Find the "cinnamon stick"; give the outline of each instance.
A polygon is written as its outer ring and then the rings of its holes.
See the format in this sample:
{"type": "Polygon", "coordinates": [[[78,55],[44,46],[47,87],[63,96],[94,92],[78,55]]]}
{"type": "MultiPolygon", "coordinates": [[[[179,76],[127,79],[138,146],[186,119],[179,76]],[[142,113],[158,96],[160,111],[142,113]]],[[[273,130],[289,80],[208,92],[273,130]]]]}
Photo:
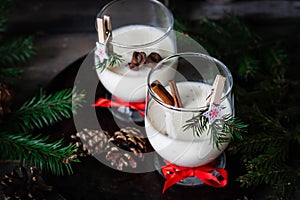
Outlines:
{"type": "Polygon", "coordinates": [[[172,81],[169,81],[169,84],[173,99],[176,107],[181,108],[183,107],[182,103],[178,90],[176,83],[174,80],[170,80],[172,81]]]}
{"type": "Polygon", "coordinates": [[[174,101],[172,96],[170,94],[161,83],[157,80],[156,80],[152,82],[150,86],[153,91],[158,95],[163,102],[167,104],[172,106],[174,105],[174,101]]]}

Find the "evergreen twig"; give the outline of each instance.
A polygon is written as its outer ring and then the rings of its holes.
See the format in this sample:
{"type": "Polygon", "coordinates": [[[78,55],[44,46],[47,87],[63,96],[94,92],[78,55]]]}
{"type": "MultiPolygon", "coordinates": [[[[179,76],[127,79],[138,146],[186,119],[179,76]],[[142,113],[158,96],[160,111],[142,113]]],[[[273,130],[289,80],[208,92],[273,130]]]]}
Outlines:
{"type": "Polygon", "coordinates": [[[8,68],[0,68],[0,80],[7,80],[4,82],[6,82],[10,81],[7,79],[11,79],[12,77],[16,77],[20,75],[24,72],[24,70],[19,68],[10,68],[6,67],[8,68]]]}
{"type": "Polygon", "coordinates": [[[34,97],[30,100],[24,103],[21,108],[15,111],[11,112],[8,116],[8,124],[12,122],[17,125],[20,131],[25,132],[29,132],[37,128],[41,129],[45,126],[53,125],[55,123],[62,120],[64,118],[70,118],[71,116],[81,104],[83,100],[84,96],[84,92],[78,92],[74,89],[65,89],[55,93],[47,95],[41,90],[40,95],[34,97]]]}
{"type": "Polygon", "coordinates": [[[107,60],[105,60],[101,63],[99,59],[98,62],[96,64],[95,68],[100,70],[101,73],[107,66],[111,67],[115,67],[119,65],[120,64],[125,61],[122,55],[118,54],[114,52],[110,52],[109,57],[107,60]]]}
{"type": "Polygon", "coordinates": [[[34,166],[38,168],[47,172],[52,172],[53,174],[60,175],[64,174],[65,169],[69,175],[73,172],[71,166],[69,162],[77,162],[79,160],[73,156],[76,152],[76,146],[72,145],[64,146],[62,139],[54,142],[50,142],[48,138],[39,134],[35,136],[28,134],[18,133],[14,134],[10,133],[2,132],[0,134],[0,150],[2,158],[11,159],[17,159],[24,160],[25,164],[29,166],[34,166]],[[68,160],[68,162],[62,162],[66,160],[68,160]]]}
{"type": "Polygon", "coordinates": [[[35,55],[35,50],[33,46],[33,38],[34,37],[31,36],[27,37],[22,37],[11,39],[0,45],[0,56],[1,54],[0,65],[2,67],[13,67],[18,64],[21,64],[25,62],[34,55],[35,55]]]}
{"type": "Polygon", "coordinates": [[[10,8],[12,4],[12,0],[0,0],[0,32],[4,32],[5,28],[6,28],[7,18],[10,12],[10,8]]]}
{"type": "Polygon", "coordinates": [[[203,115],[208,109],[209,108],[205,109],[204,109],[190,119],[188,119],[183,127],[183,131],[188,131],[186,130],[192,129],[193,134],[196,136],[200,137],[202,134],[207,128],[208,123],[208,119],[203,115]]]}
{"type": "Polygon", "coordinates": [[[186,131],[190,129],[192,129],[193,134],[197,136],[201,136],[206,129],[207,131],[207,135],[211,135],[211,142],[219,149],[221,144],[225,142],[229,142],[231,138],[232,139],[236,138],[241,140],[243,139],[242,134],[247,132],[247,126],[249,126],[236,117],[234,117],[231,115],[225,115],[221,120],[217,120],[212,124],[207,123],[209,122],[207,118],[203,115],[207,110],[208,109],[203,109],[205,110],[199,112],[196,116],[194,116],[190,119],[187,120],[185,125],[183,126],[183,130],[186,131]]]}

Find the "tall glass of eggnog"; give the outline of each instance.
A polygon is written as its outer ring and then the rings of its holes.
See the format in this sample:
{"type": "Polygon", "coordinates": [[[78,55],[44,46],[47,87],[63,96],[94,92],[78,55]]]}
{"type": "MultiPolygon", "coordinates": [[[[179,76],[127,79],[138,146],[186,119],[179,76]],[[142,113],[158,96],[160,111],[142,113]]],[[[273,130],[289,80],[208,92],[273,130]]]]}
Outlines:
{"type": "Polygon", "coordinates": [[[224,138],[230,138],[227,133],[222,130],[223,120],[225,116],[232,116],[234,113],[234,103],[232,89],[233,85],[233,81],[231,73],[227,67],[220,61],[210,56],[198,53],[179,53],[166,58],[157,64],[150,72],[147,79],[148,96],[146,108],[145,127],[147,136],[152,146],[159,156],[163,159],[165,163],[171,163],[178,166],[191,167],[203,166],[215,160],[220,157],[227,146],[229,141],[224,138]],[[176,60],[178,64],[177,68],[173,68],[174,79],[167,79],[170,77],[158,77],[157,75],[165,68],[170,68],[169,64],[176,60]],[[214,106],[212,100],[216,87],[216,77],[223,77],[223,86],[219,94],[219,98],[214,106]],[[180,103],[178,105],[178,96],[180,103]],[[174,91],[176,95],[173,95],[174,91]]]}
{"type": "MultiPolygon", "coordinates": [[[[115,0],[104,6],[98,14],[96,19],[104,19],[109,16],[109,24],[103,21],[104,27],[109,30],[104,33],[107,39],[101,42],[99,40],[99,45],[105,46],[105,48],[96,48],[95,53],[95,62],[97,74],[101,82],[105,88],[111,95],[111,100],[124,105],[129,104],[133,106],[122,106],[114,109],[114,113],[116,117],[126,120],[131,118],[135,121],[144,120],[140,115],[143,111],[137,112],[132,108],[135,104],[139,106],[145,102],[146,94],[146,78],[152,67],[164,58],[175,53],[176,49],[175,37],[172,32],[174,22],[172,13],[160,2],[155,0],[115,0]]],[[[165,72],[166,78],[172,74],[165,72]]],[[[97,29],[99,35],[99,26],[97,29]]]]}

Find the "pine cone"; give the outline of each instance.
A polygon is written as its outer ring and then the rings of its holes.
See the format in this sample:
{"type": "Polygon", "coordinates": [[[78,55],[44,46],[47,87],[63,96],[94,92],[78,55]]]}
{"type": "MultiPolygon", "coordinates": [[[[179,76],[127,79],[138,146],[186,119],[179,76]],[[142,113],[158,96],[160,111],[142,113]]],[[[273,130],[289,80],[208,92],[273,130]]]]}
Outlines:
{"type": "Polygon", "coordinates": [[[77,133],[76,132],[76,136],[74,135],[71,136],[76,144],[78,148],[78,156],[83,157],[84,157],[91,154],[96,155],[101,154],[104,150],[107,144],[109,136],[109,132],[101,130],[94,130],[85,128],[81,131],[77,133]]]}
{"type": "Polygon", "coordinates": [[[137,160],[138,161],[144,161],[144,155],[142,154],[146,152],[146,141],[142,136],[140,130],[130,127],[126,127],[128,128],[123,128],[119,130],[121,131],[116,131],[114,134],[108,141],[109,142],[106,148],[106,157],[104,158],[110,162],[111,166],[115,167],[119,170],[123,170],[123,167],[127,167],[136,168],[138,164],[137,160]]]}
{"type": "Polygon", "coordinates": [[[9,112],[10,112],[10,108],[12,99],[12,92],[8,89],[6,85],[2,83],[0,83],[0,124],[2,123],[3,115],[9,112]]]}
{"type": "Polygon", "coordinates": [[[4,176],[1,181],[2,190],[1,191],[4,197],[4,199],[20,199],[24,200],[29,199],[45,199],[45,197],[44,192],[53,190],[52,189],[52,187],[45,184],[41,181],[41,178],[38,170],[32,167],[30,169],[30,174],[28,174],[25,168],[21,167],[20,169],[16,169],[14,170],[9,174],[4,175],[4,176]],[[21,175],[17,172],[20,171],[22,175],[21,175]]]}

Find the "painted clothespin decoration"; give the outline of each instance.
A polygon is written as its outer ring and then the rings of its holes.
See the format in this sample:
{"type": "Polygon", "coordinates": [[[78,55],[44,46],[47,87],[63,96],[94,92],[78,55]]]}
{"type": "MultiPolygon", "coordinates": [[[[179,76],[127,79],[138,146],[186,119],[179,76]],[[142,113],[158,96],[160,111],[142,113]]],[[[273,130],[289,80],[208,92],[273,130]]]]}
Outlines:
{"type": "Polygon", "coordinates": [[[213,91],[211,99],[211,103],[216,104],[214,105],[219,105],[220,103],[220,102],[222,95],[225,84],[226,78],[220,75],[217,75],[214,81],[213,86],[213,91]]]}
{"type": "Polygon", "coordinates": [[[104,44],[107,40],[108,37],[110,41],[112,38],[112,29],[111,20],[109,16],[105,15],[104,15],[103,19],[101,18],[97,18],[97,25],[98,37],[99,43],[100,43],[104,44]]]}
{"type": "Polygon", "coordinates": [[[113,50],[111,44],[109,47],[107,44],[108,40],[111,40],[112,38],[112,27],[110,17],[105,15],[103,18],[97,18],[97,22],[98,40],[100,41],[96,42],[96,52],[95,50],[96,56],[97,54],[99,58],[101,63],[105,62],[103,61],[109,59],[108,53],[107,50],[111,51],[113,50]]]}
{"type": "Polygon", "coordinates": [[[212,91],[210,99],[210,103],[208,111],[206,111],[203,115],[207,117],[209,121],[210,124],[212,124],[218,119],[222,119],[221,113],[221,109],[220,102],[222,95],[226,79],[226,78],[220,75],[217,75],[212,86],[212,91]]]}

